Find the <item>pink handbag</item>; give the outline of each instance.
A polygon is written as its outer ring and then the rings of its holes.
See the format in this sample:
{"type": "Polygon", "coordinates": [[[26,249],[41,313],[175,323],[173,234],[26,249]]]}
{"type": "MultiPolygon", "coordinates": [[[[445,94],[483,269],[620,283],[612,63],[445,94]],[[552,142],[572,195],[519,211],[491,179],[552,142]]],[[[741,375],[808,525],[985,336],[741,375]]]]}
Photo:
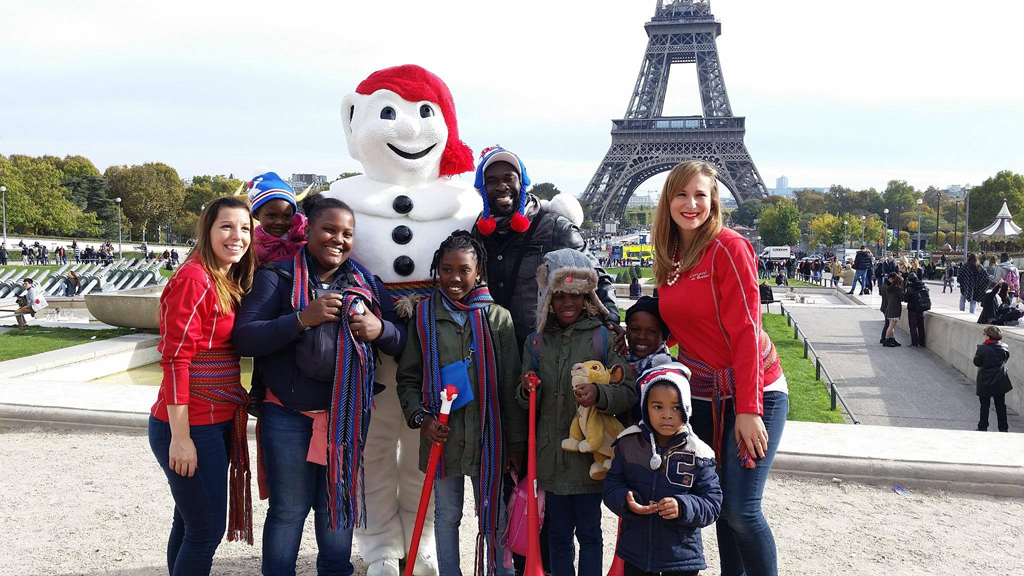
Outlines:
{"type": "MultiPolygon", "coordinates": [[[[527,486],[526,480],[520,481],[514,471],[511,474],[515,484],[510,497],[506,514],[507,522],[503,543],[504,549],[503,563],[505,568],[513,567],[512,553],[522,556],[526,555],[528,546],[527,527],[527,490],[531,488],[527,486]]],[[[545,491],[539,489],[537,498],[539,511],[540,526],[543,526],[545,511],[545,491]]]]}

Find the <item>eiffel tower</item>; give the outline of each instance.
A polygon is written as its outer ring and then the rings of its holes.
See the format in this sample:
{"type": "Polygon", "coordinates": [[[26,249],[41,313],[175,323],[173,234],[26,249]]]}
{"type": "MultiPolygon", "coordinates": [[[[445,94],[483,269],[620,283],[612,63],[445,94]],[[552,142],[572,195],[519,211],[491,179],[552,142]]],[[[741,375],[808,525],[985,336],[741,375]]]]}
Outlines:
{"type": "Polygon", "coordinates": [[[615,219],[622,215],[633,192],[642,182],[687,160],[698,159],[707,161],[718,168],[720,181],[731,191],[737,202],[766,196],[765,186],[743,141],[746,118],[733,116],[721,70],[716,41],[721,32],[721,23],[710,13],[710,0],[658,0],[655,15],[645,26],[649,41],[634,90],[624,118],[613,121],[611,146],[581,198],[587,214],[596,222],[615,219]],[[703,111],[703,116],[662,116],[671,65],[678,63],[696,63],[703,111]]]}

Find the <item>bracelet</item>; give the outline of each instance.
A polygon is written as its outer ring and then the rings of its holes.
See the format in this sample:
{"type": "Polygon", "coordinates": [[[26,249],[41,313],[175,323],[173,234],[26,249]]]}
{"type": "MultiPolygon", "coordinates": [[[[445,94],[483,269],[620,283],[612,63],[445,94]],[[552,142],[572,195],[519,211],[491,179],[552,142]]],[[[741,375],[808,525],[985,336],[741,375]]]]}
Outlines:
{"type": "Polygon", "coordinates": [[[301,318],[301,314],[300,312],[296,312],[297,321],[303,332],[304,332],[310,329],[303,322],[301,318]]]}

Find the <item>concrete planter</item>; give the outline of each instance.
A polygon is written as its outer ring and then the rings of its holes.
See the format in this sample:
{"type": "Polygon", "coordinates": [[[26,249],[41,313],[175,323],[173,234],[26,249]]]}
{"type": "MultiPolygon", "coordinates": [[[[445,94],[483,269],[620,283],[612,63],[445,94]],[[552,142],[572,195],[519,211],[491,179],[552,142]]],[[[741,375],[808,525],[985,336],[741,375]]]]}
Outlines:
{"type": "Polygon", "coordinates": [[[159,329],[159,299],[164,286],[151,286],[146,288],[108,293],[90,294],[85,297],[85,302],[90,313],[99,321],[114,326],[135,328],[155,331],[159,329]]]}

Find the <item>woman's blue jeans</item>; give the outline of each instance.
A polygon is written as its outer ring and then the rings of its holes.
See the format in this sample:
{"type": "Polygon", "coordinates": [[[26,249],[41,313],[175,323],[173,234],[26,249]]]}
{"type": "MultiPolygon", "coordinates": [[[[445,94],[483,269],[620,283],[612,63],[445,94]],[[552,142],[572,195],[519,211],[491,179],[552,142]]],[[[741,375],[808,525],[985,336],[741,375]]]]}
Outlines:
{"type": "MultiPolygon", "coordinates": [[[[788,394],[779,392],[764,393],[764,414],[762,418],[769,437],[769,445],[764,458],[756,460],[756,468],[750,469],[742,467],[734,438],[735,414],[731,401],[726,400],[725,429],[722,442],[721,466],[718,471],[723,497],[721,516],[716,524],[722,576],[774,576],[778,575],[776,546],[772,532],[762,513],[761,505],[763,492],[783,431],[789,408],[788,394]]],[[[711,402],[693,400],[692,426],[698,437],[711,445],[713,434],[711,402]]]]}
{"type": "Polygon", "coordinates": [[[210,575],[213,556],[226,531],[227,501],[227,470],[230,447],[231,421],[218,424],[190,426],[190,436],[197,452],[197,469],[191,478],[181,476],[169,467],[169,448],[171,440],[170,424],[150,416],[148,434],[151,448],[168,481],[175,504],[167,551],[168,571],[170,575],[210,575]]]}
{"type": "MultiPolygon", "coordinates": [[[[460,561],[460,537],[459,530],[463,514],[465,483],[465,476],[455,475],[434,481],[434,528],[440,576],[462,576],[460,561]]],[[[500,544],[504,536],[506,521],[505,502],[501,501],[495,535],[496,576],[513,576],[514,568],[503,568],[504,549],[500,544]]],[[[479,476],[471,476],[474,493],[479,490],[479,476]]],[[[474,518],[473,534],[477,531],[477,522],[474,518]]]]}
{"type": "Polygon", "coordinates": [[[545,522],[548,528],[548,542],[552,576],[575,576],[574,563],[575,556],[574,535],[580,544],[579,576],[603,576],[602,562],[603,554],[603,544],[601,526],[602,493],[566,495],[562,496],[547,492],[545,503],[545,522]]]}
{"type": "Polygon", "coordinates": [[[320,576],[350,576],[355,570],[350,560],[352,537],[352,530],[345,528],[335,532],[328,527],[327,467],[306,461],[312,430],[313,419],[273,403],[265,403],[260,426],[261,441],[269,491],[269,507],[263,533],[263,550],[262,571],[265,576],[293,576],[305,521],[310,511],[315,511],[314,526],[318,549],[317,570],[320,576]]]}
{"type": "Polygon", "coordinates": [[[965,304],[969,301],[969,310],[971,314],[975,313],[978,301],[974,300],[970,300],[966,298],[964,293],[961,292],[959,300],[959,307],[960,311],[965,311],[965,304]]]}

